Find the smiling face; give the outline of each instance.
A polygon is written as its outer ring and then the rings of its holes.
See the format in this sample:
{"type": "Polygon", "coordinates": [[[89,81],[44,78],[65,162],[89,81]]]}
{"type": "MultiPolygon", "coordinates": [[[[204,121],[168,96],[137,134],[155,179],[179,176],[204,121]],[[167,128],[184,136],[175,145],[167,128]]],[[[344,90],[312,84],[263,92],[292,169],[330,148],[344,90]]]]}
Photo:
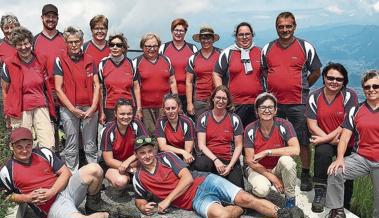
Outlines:
{"type": "Polygon", "coordinates": [[[14,159],[24,163],[28,163],[30,159],[32,152],[33,144],[32,140],[26,139],[21,139],[23,140],[16,141],[16,142],[12,144],[13,156],[14,159]]]}
{"type": "Polygon", "coordinates": [[[150,168],[154,165],[156,160],[155,156],[157,152],[157,151],[153,145],[146,145],[142,147],[135,151],[136,156],[138,160],[142,165],[142,166],[146,168],[150,168]]]}
{"type": "Polygon", "coordinates": [[[363,85],[364,93],[366,98],[368,102],[373,102],[371,103],[375,104],[379,103],[379,77],[375,77],[366,81],[363,85]]]}
{"type": "Polygon", "coordinates": [[[112,39],[109,43],[110,52],[113,57],[119,57],[123,54],[125,53],[124,45],[121,39],[117,38],[113,38],[115,39],[112,39]]]}
{"type": "Polygon", "coordinates": [[[211,34],[206,34],[204,35],[200,35],[199,40],[200,38],[201,47],[204,49],[209,49],[213,47],[214,40],[214,36],[211,34]]]}
{"type": "Polygon", "coordinates": [[[236,36],[236,41],[237,45],[241,48],[245,48],[245,49],[250,47],[252,43],[253,38],[253,34],[248,26],[240,26],[237,31],[236,36]]]}
{"type": "Polygon", "coordinates": [[[69,35],[67,38],[66,42],[67,44],[67,48],[68,54],[72,55],[79,54],[81,51],[81,47],[83,43],[83,39],[82,41],[79,36],[75,35],[69,35]]]}
{"type": "Polygon", "coordinates": [[[262,104],[257,107],[258,109],[257,113],[260,120],[264,121],[268,121],[273,119],[275,117],[277,110],[276,106],[275,108],[275,103],[270,99],[266,99],[262,104]]]}
{"type": "Polygon", "coordinates": [[[44,29],[51,31],[56,29],[56,27],[58,23],[58,15],[53,12],[50,12],[41,16],[44,29]]]}
{"type": "Polygon", "coordinates": [[[326,74],[324,78],[325,86],[325,88],[332,92],[337,92],[341,90],[343,86],[344,80],[344,76],[338,71],[334,69],[330,69],[326,74]]]}
{"type": "Polygon", "coordinates": [[[2,29],[5,39],[9,40],[10,38],[10,37],[12,30],[16,28],[17,26],[13,23],[7,23],[9,24],[5,24],[2,28],[2,29]]]}
{"type": "Polygon", "coordinates": [[[177,102],[174,99],[170,98],[171,99],[167,99],[164,103],[164,112],[167,117],[170,121],[174,121],[178,119],[179,111],[179,106],[177,102]]]}
{"type": "Polygon", "coordinates": [[[95,39],[97,41],[104,41],[106,38],[108,30],[105,25],[101,22],[100,22],[96,24],[93,29],[91,29],[93,39],[95,39]]]}
{"type": "Polygon", "coordinates": [[[25,38],[24,40],[17,42],[15,46],[18,54],[21,59],[25,60],[29,60],[31,58],[32,54],[32,45],[28,38],[25,38]]]}
{"type": "Polygon", "coordinates": [[[122,126],[126,126],[130,124],[133,119],[133,109],[131,105],[120,105],[115,112],[115,117],[117,121],[118,124],[122,126]]]}
{"type": "Polygon", "coordinates": [[[293,18],[289,17],[282,17],[278,19],[276,26],[277,33],[279,37],[279,39],[285,41],[289,41],[293,39],[296,26],[294,21],[293,18]]]}
{"type": "Polygon", "coordinates": [[[155,38],[151,38],[145,41],[143,48],[144,55],[147,59],[151,60],[155,60],[158,56],[158,47],[159,47],[157,39],[154,37],[155,38]]]}
{"type": "Polygon", "coordinates": [[[226,93],[224,91],[220,90],[216,92],[214,98],[213,97],[214,108],[220,110],[225,110],[227,106],[228,102],[228,98],[226,93]]]}
{"type": "Polygon", "coordinates": [[[172,34],[173,41],[177,41],[179,42],[184,41],[185,35],[186,35],[186,31],[183,25],[178,25],[173,29],[172,34]]]}

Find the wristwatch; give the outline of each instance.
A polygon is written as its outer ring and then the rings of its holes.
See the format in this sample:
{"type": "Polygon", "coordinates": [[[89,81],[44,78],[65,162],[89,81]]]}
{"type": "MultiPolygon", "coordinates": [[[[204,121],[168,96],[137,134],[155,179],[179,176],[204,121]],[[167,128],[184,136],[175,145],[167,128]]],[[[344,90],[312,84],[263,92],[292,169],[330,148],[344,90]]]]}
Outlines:
{"type": "Polygon", "coordinates": [[[267,156],[272,156],[272,150],[267,150],[267,156]]]}

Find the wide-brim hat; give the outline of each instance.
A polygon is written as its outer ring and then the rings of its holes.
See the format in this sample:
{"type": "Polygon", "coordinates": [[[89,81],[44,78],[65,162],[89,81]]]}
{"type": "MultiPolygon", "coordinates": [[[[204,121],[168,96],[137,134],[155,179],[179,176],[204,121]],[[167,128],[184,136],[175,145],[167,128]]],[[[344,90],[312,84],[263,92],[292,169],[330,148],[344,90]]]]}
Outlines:
{"type": "Polygon", "coordinates": [[[214,42],[218,41],[220,37],[218,34],[215,34],[213,28],[212,28],[208,26],[204,26],[202,27],[201,27],[199,32],[198,34],[194,34],[192,37],[194,41],[199,42],[200,42],[200,36],[203,35],[213,35],[214,39],[214,42]]]}

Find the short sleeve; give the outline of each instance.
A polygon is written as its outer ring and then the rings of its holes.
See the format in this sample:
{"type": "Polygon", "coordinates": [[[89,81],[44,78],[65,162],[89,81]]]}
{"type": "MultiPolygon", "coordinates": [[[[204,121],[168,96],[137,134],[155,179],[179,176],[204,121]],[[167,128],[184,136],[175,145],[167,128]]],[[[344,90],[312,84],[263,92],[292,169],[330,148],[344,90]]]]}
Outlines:
{"type": "Polygon", "coordinates": [[[154,133],[155,137],[160,138],[165,138],[166,136],[165,137],[165,132],[164,130],[167,122],[164,119],[160,118],[156,123],[155,131],[154,133]]]}
{"type": "Polygon", "coordinates": [[[163,162],[168,166],[170,166],[174,173],[178,176],[181,170],[187,167],[187,166],[183,160],[181,159],[175,154],[171,152],[166,152],[161,155],[162,162],[163,162]]]}
{"type": "MultiPolygon", "coordinates": [[[[101,139],[100,150],[103,151],[112,151],[112,147],[113,142],[115,139],[115,135],[112,126],[113,128],[113,125],[109,125],[102,129],[101,134],[101,139]]],[[[112,124],[111,122],[110,124],[112,124]]]]}
{"type": "Polygon", "coordinates": [[[195,73],[194,70],[194,65],[195,55],[191,55],[191,56],[188,61],[186,68],[186,72],[191,73],[189,74],[193,74],[195,73]]]}
{"type": "Polygon", "coordinates": [[[294,128],[292,124],[288,121],[286,120],[282,120],[284,121],[280,123],[279,128],[280,133],[281,133],[284,140],[285,141],[287,142],[292,138],[296,137],[296,133],[294,128]]]}
{"type": "Polygon", "coordinates": [[[348,112],[346,116],[345,117],[344,121],[342,125],[342,127],[347,129],[351,131],[353,131],[355,129],[354,118],[356,113],[358,109],[357,108],[359,107],[352,107],[348,112]]]}
{"type": "Polygon", "coordinates": [[[229,57],[231,50],[229,49],[225,49],[220,55],[217,62],[215,64],[214,71],[220,75],[221,77],[225,77],[228,71],[229,65],[229,57]]]}
{"type": "Polygon", "coordinates": [[[308,119],[316,120],[317,118],[317,97],[315,93],[311,93],[306,104],[305,117],[310,118],[308,119]]]}
{"type": "Polygon", "coordinates": [[[3,62],[2,67],[0,72],[1,80],[2,78],[5,82],[9,83],[11,82],[9,74],[8,68],[5,62],[4,64],[3,62]]]}
{"type": "Polygon", "coordinates": [[[148,195],[148,191],[144,188],[139,177],[140,172],[138,169],[137,173],[134,174],[133,179],[133,187],[136,195],[136,199],[143,199],[147,200],[149,199],[148,195]]]}
{"type": "Polygon", "coordinates": [[[197,132],[201,132],[205,133],[206,131],[207,122],[208,116],[208,112],[206,112],[199,116],[199,118],[197,120],[196,126],[196,130],[197,132]]]}
{"type": "Polygon", "coordinates": [[[183,123],[183,127],[182,125],[184,136],[184,140],[187,141],[194,141],[195,136],[194,126],[193,121],[186,117],[182,117],[183,123]]]}
{"type": "Polygon", "coordinates": [[[56,57],[54,64],[54,75],[63,76],[64,72],[63,74],[63,71],[60,58],[58,57],[56,57]]]}
{"type": "Polygon", "coordinates": [[[237,114],[232,114],[232,123],[234,132],[234,136],[243,135],[243,125],[240,118],[237,114]]]}
{"type": "Polygon", "coordinates": [[[255,130],[254,126],[256,125],[251,124],[247,126],[244,133],[244,147],[247,148],[254,148],[255,131],[255,130]]]}

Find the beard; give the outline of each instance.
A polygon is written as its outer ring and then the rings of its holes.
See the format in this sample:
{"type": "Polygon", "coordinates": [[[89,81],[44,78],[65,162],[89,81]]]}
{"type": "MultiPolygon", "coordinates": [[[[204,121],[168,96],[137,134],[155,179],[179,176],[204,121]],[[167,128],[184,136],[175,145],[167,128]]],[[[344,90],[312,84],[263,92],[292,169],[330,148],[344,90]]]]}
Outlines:
{"type": "Polygon", "coordinates": [[[50,31],[55,30],[57,25],[57,23],[52,27],[51,28],[47,22],[43,22],[43,24],[44,28],[50,31]]]}

